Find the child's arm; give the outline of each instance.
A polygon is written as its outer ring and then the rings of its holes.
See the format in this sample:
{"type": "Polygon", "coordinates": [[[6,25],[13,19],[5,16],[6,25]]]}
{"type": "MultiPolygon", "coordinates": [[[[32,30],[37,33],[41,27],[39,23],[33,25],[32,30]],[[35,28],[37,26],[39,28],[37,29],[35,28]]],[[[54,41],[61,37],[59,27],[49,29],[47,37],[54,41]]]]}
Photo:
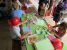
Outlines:
{"type": "Polygon", "coordinates": [[[50,33],[54,35],[58,38],[60,39],[60,37],[55,33],[58,33],[54,30],[51,30],[50,33]]]}
{"type": "Polygon", "coordinates": [[[32,34],[33,33],[29,32],[25,34],[21,35],[19,31],[18,30],[14,30],[15,33],[19,40],[21,40],[28,37],[28,36],[32,34]]]}
{"type": "Polygon", "coordinates": [[[55,32],[54,34],[55,36],[60,39],[60,38],[55,32]]]}
{"type": "Polygon", "coordinates": [[[52,31],[56,29],[56,27],[59,27],[59,25],[54,25],[56,26],[52,26],[49,31],[51,32],[52,31]]]}
{"type": "Polygon", "coordinates": [[[25,22],[20,22],[19,26],[20,25],[22,25],[28,22],[28,20],[23,21],[25,22]]]}
{"type": "Polygon", "coordinates": [[[27,37],[33,33],[29,32],[28,33],[21,35],[21,39],[27,38],[27,37]]]}
{"type": "Polygon", "coordinates": [[[53,26],[53,28],[59,27],[59,23],[58,25],[53,26]]]}

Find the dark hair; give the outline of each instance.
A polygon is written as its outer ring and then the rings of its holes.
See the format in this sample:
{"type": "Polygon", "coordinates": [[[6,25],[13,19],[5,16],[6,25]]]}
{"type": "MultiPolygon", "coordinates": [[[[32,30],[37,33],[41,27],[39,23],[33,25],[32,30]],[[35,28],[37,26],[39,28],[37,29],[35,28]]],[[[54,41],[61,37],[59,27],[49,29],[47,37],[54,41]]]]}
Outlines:
{"type": "Polygon", "coordinates": [[[65,22],[63,22],[59,25],[62,27],[67,28],[67,23],[65,22]]]}
{"type": "Polygon", "coordinates": [[[38,13],[40,16],[41,8],[42,7],[44,3],[40,3],[38,7],[38,13]]]}
{"type": "Polygon", "coordinates": [[[44,3],[46,4],[50,1],[46,0],[39,0],[39,4],[44,3]]]}

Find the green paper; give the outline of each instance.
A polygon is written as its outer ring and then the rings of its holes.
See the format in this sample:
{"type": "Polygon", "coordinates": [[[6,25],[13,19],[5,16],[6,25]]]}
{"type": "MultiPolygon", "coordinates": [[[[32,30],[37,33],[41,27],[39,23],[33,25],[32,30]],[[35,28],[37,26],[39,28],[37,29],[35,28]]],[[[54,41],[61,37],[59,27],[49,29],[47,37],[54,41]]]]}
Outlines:
{"type": "Polygon", "coordinates": [[[35,43],[35,46],[36,50],[54,50],[54,49],[48,38],[47,38],[45,39],[44,39],[40,41],[35,43]]]}
{"type": "Polygon", "coordinates": [[[34,13],[29,13],[31,14],[26,14],[22,15],[21,20],[22,22],[26,20],[26,19],[31,20],[34,15],[34,13]]]}
{"type": "Polygon", "coordinates": [[[62,50],[67,50],[67,44],[65,44],[64,43],[63,48],[62,50]]]}
{"type": "Polygon", "coordinates": [[[38,25],[43,26],[47,28],[46,22],[42,19],[37,19],[37,22],[34,24],[38,25]]]}
{"type": "Polygon", "coordinates": [[[26,50],[33,50],[34,49],[32,45],[33,44],[28,44],[28,43],[27,39],[24,39],[26,46],[26,50]]]}

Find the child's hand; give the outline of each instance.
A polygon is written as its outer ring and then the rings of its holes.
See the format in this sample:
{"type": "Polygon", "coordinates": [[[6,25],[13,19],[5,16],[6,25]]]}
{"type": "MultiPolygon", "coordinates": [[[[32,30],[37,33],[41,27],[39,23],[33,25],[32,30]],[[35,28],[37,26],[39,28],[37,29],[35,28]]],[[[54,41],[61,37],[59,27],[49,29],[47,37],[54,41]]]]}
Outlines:
{"type": "Polygon", "coordinates": [[[22,36],[21,34],[21,39],[23,39],[27,38],[28,35],[27,34],[23,34],[22,36]]]}
{"type": "Polygon", "coordinates": [[[28,33],[21,35],[21,39],[27,38],[28,36],[32,34],[32,32],[28,32],[28,33]]]}
{"type": "Polygon", "coordinates": [[[32,35],[32,32],[28,32],[28,35],[32,35]]]}
{"type": "Polygon", "coordinates": [[[23,22],[20,24],[23,25],[23,22]]]}
{"type": "Polygon", "coordinates": [[[49,31],[51,31],[53,30],[53,27],[51,27],[47,29],[49,29],[49,31]]]}
{"type": "Polygon", "coordinates": [[[25,23],[29,22],[28,21],[28,19],[23,22],[25,23]]]}
{"type": "Polygon", "coordinates": [[[23,24],[28,22],[28,20],[25,21],[20,23],[19,25],[23,25],[23,24]]]}

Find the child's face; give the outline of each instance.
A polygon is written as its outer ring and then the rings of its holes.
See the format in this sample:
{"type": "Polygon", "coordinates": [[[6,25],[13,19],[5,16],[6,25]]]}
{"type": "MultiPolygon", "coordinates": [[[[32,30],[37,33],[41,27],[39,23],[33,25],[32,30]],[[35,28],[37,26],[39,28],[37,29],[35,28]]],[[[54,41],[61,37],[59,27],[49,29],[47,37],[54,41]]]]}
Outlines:
{"type": "Polygon", "coordinates": [[[43,3],[41,7],[41,9],[45,9],[45,4],[43,3]]]}

